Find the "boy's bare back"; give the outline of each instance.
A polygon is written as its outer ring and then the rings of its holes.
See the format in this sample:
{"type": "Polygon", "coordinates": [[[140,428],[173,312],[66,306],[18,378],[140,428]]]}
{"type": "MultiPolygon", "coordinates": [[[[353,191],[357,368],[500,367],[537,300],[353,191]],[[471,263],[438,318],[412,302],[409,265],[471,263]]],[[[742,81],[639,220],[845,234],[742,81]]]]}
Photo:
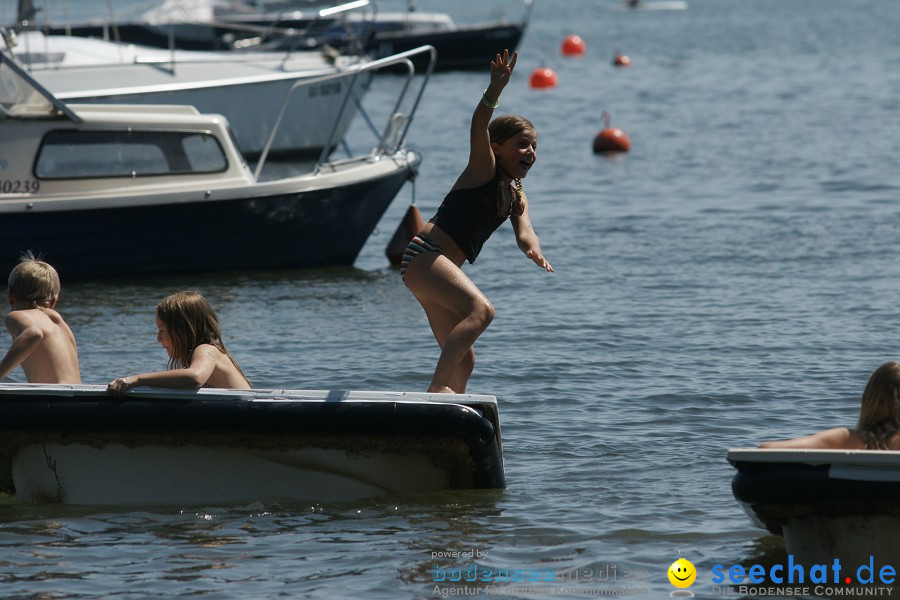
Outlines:
{"type": "Polygon", "coordinates": [[[14,342],[0,365],[0,377],[7,375],[17,364],[21,364],[29,383],[53,383],[76,384],[81,383],[80,371],[74,334],[59,314],[51,308],[41,307],[13,310],[6,316],[6,326],[14,342]]]}
{"type": "Polygon", "coordinates": [[[75,339],[71,330],[59,314],[54,310],[60,294],[60,283],[58,274],[53,267],[36,256],[29,250],[23,254],[18,265],[10,272],[7,289],[10,311],[5,320],[5,324],[12,338],[12,345],[0,361],[0,379],[4,378],[17,366],[21,364],[29,383],[49,383],[80,384],[81,380],[75,339]]]}

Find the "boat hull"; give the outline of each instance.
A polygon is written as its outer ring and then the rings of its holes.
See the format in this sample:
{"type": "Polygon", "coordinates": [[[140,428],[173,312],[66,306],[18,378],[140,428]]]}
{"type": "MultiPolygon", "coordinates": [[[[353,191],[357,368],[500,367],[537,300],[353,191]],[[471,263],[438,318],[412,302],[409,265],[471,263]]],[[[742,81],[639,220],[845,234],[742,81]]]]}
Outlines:
{"type": "Polygon", "coordinates": [[[191,390],[145,390],[145,397],[112,398],[100,386],[70,386],[75,392],[21,390],[22,386],[1,386],[0,393],[3,436],[0,440],[0,487],[25,502],[59,502],[75,504],[193,504],[286,500],[315,502],[353,500],[386,494],[428,492],[453,489],[502,488],[505,484],[495,400],[490,397],[457,396],[441,399],[415,393],[191,390]]]}
{"type": "Polygon", "coordinates": [[[97,278],[269,268],[273,269],[352,265],[375,226],[410,174],[415,162],[365,180],[295,192],[263,194],[249,188],[246,196],[217,199],[217,192],[196,192],[193,200],[173,197],[170,202],[150,203],[135,197],[133,204],[76,208],[54,209],[52,203],[40,207],[3,213],[4,228],[0,238],[0,270],[8,272],[21,252],[29,249],[46,257],[65,278],[97,278]]]}
{"type": "MultiPolygon", "coordinates": [[[[379,58],[410,50],[426,44],[434,47],[438,53],[434,71],[482,69],[489,65],[490,57],[501,53],[507,49],[512,52],[517,48],[525,28],[525,23],[520,24],[494,24],[460,27],[453,30],[421,33],[397,32],[377,33],[368,46],[375,56],[379,58]]],[[[413,59],[413,64],[418,71],[427,67],[427,57],[420,56],[413,59]]]]}

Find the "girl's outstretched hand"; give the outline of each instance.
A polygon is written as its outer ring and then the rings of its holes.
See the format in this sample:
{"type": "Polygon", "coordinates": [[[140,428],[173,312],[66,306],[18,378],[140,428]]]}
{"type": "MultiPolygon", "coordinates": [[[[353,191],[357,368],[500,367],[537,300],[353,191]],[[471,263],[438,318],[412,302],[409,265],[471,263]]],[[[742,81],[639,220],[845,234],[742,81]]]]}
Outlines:
{"type": "Polygon", "coordinates": [[[529,249],[526,253],[526,256],[532,260],[535,264],[549,272],[554,272],[554,269],[546,259],[540,252],[533,249],[529,249]]]}
{"type": "Polygon", "coordinates": [[[495,60],[491,61],[491,84],[504,86],[508,83],[517,60],[517,52],[514,51],[511,58],[508,49],[503,51],[503,55],[497,54],[495,60]]]}
{"type": "Polygon", "coordinates": [[[126,377],[122,378],[117,378],[109,382],[107,389],[108,393],[119,395],[123,394],[134,387],[134,379],[130,377],[126,377]]]}

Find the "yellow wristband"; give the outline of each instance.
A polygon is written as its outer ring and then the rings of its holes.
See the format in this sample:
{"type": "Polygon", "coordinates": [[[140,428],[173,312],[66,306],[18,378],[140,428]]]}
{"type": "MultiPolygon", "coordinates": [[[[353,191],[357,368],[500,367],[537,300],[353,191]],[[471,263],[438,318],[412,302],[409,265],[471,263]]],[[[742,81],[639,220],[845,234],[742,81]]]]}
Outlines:
{"type": "Polygon", "coordinates": [[[499,107],[500,103],[498,98],[495,102],[491,103],[488,99],[486,95],[487,89],[485,89],[483,93],[482,100],[485,106],[491,109],[495,109],[499,107]]]}

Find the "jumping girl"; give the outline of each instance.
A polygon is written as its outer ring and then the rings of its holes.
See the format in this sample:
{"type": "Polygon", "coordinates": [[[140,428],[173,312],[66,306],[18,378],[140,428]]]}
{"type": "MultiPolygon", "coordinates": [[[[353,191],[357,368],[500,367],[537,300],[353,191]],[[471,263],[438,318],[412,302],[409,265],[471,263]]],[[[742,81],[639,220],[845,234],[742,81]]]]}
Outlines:
{"type": "Polygon", "coordinates": [[[250,383],[240,368],[225,348],[216,314],[205,298],[199,292],[187,291],[173,294],[162,299],[156,307],[157,340],[165,349],[169,357],[169,370],[135,375],[115,379],[108,384],[108,392],[116,394],[121,394],[136,386],[162,387],[187,389],[205,387],[236,389],[251,389],[250,383]]]}
{"type": "Polygon", "coordinates": [[[504,52],[491,62],[490,85],[485,89],[472,117],[468,163],[435,215],[411,241],[402,259],[401,273],[408,287],[423,307],[434,335],[442,350],[428,392],[464,393],[475,362],[474,343],[494,318],[495,308],[461,269],[465,260],[474,263],[484,243],[507,218],[511,220],[519,248],[538,266],[550,272],[554,270],[541,253],[539,240],[531,225],[527,200],[521,184],[537,158],[537,135],[533,125],[522,116],[504,115],[491,122],[492,113],[499,105],[500,94],[509,81],[517,60],[517,53],[504,52]]]}

